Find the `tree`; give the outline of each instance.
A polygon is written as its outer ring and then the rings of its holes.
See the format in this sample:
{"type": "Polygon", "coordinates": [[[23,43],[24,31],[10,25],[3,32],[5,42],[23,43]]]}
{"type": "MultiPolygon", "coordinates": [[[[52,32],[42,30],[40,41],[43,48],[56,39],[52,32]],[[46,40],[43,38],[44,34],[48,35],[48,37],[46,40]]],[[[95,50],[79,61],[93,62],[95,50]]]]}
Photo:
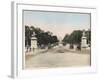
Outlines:
{"type": "Polygon", "coordinates": [[[30,43],[33,32],[35,32],[35,36],[37,39],[38,46],[40,46],[40,47],[44,45],[45,46],[51,45],[52,44],[56,44],[54,43],[58,42],[57,36],[55,36],[52,34],[53,33],[49,31],[45,32],[39,28],[35,28],[34,26],[30,26],[29,28],[29,26],[25,26],[25,34],[26,38],[25,42],[27,45],[27,42],[29,46],[31,42],[30,43]]]}
{"type": "Polygon", "coordinates": [[[64,46],[65,45],[68,43],[69,43],[69,34],[66,34],[62,41],[64,46]]]}
{"type": "Polygon", "coordinates": [[[64,44],[70,43],[71,44],[80,44],[82,35],[82,31],[80,30],[77,30],[73,31],[70,35],[66,34],[63,40],[64,44]]]}
{"type": "Polygon", "coordinates": [[[34,31],[35,33],[35,29],[34,26],[30,26],[30,33],[31,37],[34,31]]]}
{"type": "Polygon", "coordinates": [[[76,30],[72,32],[70,36],[71,38],[70,42],[71,40],[71,43],[76,44],[80,44],[81,43],[82,31],[80,30],[76,30]]]}
{"type": "Polygon", "coordinates": [[[87,43],[90,44],[91,42],[91,31],[89,30],[87,31],[86,31],[87,43]]]}
{"type": "Polygon", "coordinates": [[[25,46],[28,46],[26,45],[31,46],[31,37],[30,30],[29,26],[26,26],[25,24],[25,46]]]}

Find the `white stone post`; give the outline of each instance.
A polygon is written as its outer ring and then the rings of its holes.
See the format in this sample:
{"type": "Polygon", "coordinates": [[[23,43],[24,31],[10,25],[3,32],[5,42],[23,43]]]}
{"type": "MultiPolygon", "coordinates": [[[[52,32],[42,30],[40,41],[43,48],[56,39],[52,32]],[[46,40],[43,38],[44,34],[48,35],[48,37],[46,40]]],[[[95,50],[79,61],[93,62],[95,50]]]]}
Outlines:
{"type": "Polygon", "coordinates": [[[81,40],[81,49],[83,49],[87,48],[88,44],[87,46],[87,37],[85,35],[85,30],[83,30],[83,32],[81,40]]]}

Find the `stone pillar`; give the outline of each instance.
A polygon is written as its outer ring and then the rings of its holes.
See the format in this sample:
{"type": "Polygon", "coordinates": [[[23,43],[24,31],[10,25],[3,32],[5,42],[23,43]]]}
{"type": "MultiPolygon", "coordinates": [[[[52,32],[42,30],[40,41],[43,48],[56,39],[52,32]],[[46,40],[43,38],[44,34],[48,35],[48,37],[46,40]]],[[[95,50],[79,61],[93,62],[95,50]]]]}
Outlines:
{"type": "Polygon", "coordinates": [[[32,34],[31,41],[31,52],[34,54],[36,54],[37,48],[37,38],[33,35],[32,34]]]}
{"type": "Polygon", "coordinates": [[[85,30],[83,30],[83,32],[81,40],[81,49],[83,49],[87,48],[88,44],[87,46],[87,37],[85,35],[85,30]]]}
{"type": "Polygon", "coordinates": [[[78,46],[74,44],[74,51],[76,51],[77,47],[78,46]]]}
{"type": "Polygon", "coordinates": [[[37,38],[33,37],[31,39],[31,50],[32,48],[35,49],[37,48],[37,38]]]}

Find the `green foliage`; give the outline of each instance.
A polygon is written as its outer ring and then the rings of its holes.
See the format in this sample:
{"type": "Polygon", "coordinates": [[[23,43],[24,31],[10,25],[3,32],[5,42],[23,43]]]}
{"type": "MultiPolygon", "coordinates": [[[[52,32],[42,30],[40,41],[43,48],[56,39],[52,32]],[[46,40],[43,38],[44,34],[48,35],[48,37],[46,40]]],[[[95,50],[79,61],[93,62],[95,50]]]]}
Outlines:
{"type": "Polygon", "coordinates": [[[82,31],[78,30],[74,31],[73,31],[70,36],[71,36],[71,42],[75,44],[80,44],[82,35],[82,31]]]}
{"type": "Polygon", "coordinates": [[[69,43],[69,35],[67,33],[62,41],[64,46],[65,45],[68,43],[69,43]]]}
{"type": "Polygon", "coordinates": [[[90,44],[91,42],[91,31],[89,30],[87,31],[86,31],[87,43],[90,44]]]}
{"type": "Polygon", "coordinates": [[[71,35],[66,34],[63,40],[63,43],[66,44],[68,43],[73,44],[80,44],[82,35],[82,31],[80,30],[76,30],[74,31],[70,34],[71,35]]]}
{"type": "Polygon", "coordinates": [[[45,32],[39,28],[35,28],[34,26],[28,27],[30,26],[25,26],[25,44],[30,46],[31,44],[31,37],[34,31],[36,35],[35,36],[37,39],[38,46],[40,47],[44,45],[45,46],[49,46],[47,45],[51,46],[49,45],[54,44],[58,42],[57,36],[52,35],[52,32],[48,31],[49,32],[45,32]]]}
{"type": "Polygon", "coordinates": [[[25,26],[25,46],[28,46],[26,45],[30,46],[31,44],[31,35],[29,26],[25,26]]]}

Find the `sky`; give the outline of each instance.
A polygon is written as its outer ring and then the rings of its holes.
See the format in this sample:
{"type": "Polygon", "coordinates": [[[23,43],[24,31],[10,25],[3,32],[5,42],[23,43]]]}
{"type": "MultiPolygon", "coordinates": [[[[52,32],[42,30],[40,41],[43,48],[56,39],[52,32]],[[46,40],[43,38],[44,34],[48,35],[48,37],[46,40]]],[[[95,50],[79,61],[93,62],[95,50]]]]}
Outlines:
{"type": "Polygon", "coordinates": [[[49,12],[45,11],[34,11],[24,10],[23,12],[24,18],[23,16],[24,20],[24,25],[32,26],[37,27],[38,27],[43,30],[45,31],[49,31],[53,33],[53,35],[57,35],[55,36],[62,38],[66,35],[64,34],[69,34],[74,30],[81,30],[86,29],[84,30],[90,29],[90,14],[86,13],[88,14],[84,13],[79,13],[63,12],[53,12],[47,11],[49,12]]]}

